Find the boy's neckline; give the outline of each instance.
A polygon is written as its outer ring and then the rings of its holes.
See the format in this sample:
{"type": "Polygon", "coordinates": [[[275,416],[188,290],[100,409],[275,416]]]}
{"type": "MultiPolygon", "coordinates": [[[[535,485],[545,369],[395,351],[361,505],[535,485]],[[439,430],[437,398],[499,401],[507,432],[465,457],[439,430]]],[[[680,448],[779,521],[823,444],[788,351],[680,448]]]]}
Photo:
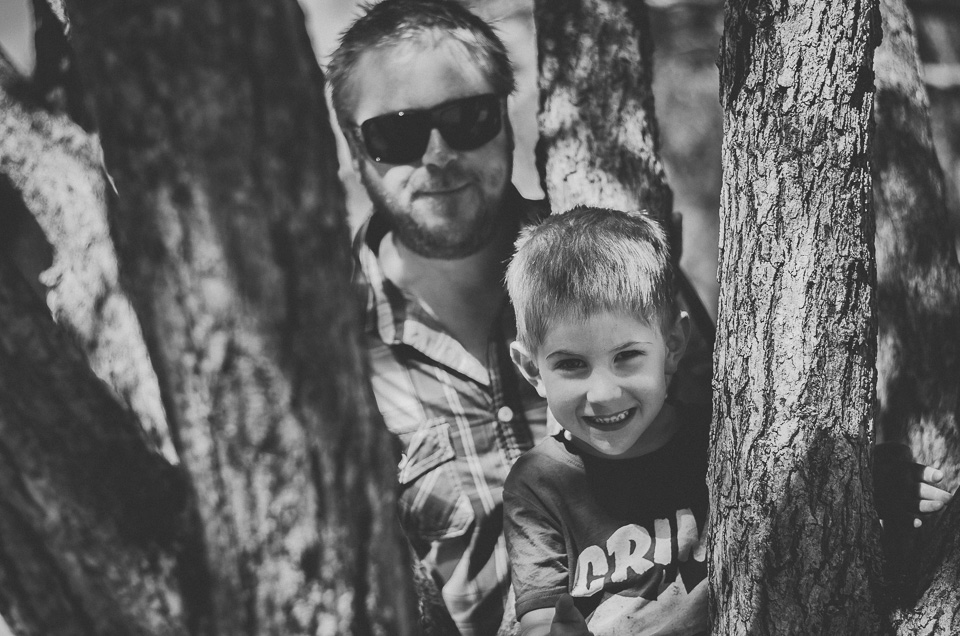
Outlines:
{"type": "Polygon", "coordinates": [[[663,429],[658,435],[656,441],[650,443],[648,448],[639,454],[630,454],[626,456],[618,456],[608,455],[598,452],[590,445],[575,437],[566,430],[561,431],[562,443],[569,451],[573,452],[579,457],[612,462],[624,462],[632,460],[643,460],[667,447],[677,436],[679,429],[683,427],[683,422],[680,417],[680,407],[671,400],[666,400],[658,416],[658,420],[664,414],[668,419],[664,422],[659,422],[659,427],[663,429]]]}

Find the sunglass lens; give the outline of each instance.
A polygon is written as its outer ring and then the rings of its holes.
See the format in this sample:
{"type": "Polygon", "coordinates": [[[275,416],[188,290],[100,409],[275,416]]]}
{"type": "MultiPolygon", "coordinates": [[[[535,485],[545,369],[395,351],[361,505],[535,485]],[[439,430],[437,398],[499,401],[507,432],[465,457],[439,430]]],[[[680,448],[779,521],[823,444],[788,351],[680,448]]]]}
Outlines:
{"type": "Polygon", "coordinates": [[[484,95],[459,100],[437,110],[434,116],[434,123],[447,143],[456,150],[473,150],[492,140],[501,131],[501,121],[500,98],[495,95],[484,95]]]}
{"type": "Polygon", "coordinates": [[[429,118],[425,112],[411,112],[403,114],[390,114],[373,118],[361,124],[361,130],[367,151],[375,160],[393,164],[400,164],[412,162],[423,155],[427,146],[431,129],[429,118]]]}

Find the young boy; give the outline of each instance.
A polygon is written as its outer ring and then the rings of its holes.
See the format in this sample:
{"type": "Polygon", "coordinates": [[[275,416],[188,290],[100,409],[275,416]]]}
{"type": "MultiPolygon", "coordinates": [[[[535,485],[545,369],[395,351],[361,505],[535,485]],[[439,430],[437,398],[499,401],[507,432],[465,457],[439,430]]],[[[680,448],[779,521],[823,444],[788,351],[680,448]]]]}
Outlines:
{"type": "MultiPolygon", "coordinates": [[[[511,349],[514,362],[543,398],[563,430],[519,458],[504,485],[505,530],[516,597],[516,609],[524,635],[578,636],[583,635],[704,634],[709,632],[703,537],[708,501],[705,481],[710,413],[668,397],[667,388],[686,344],[689,319],[673,307],[673,275],[665,235],[656,222],[639,215],[580,207],[522,232],[507,272],[507,287],[517,315],[518,341],[511,349]]],[[[935,486],[944,476],[940,470],[912,463],[907,446],[881,443],[875,454],[875,499],[881,517],[920,524],[919,515],[942,510],[952,494],[935,486]]]]}
{"type": "Polygon", "coordinates": [[[517,315],[518,341],[511,349],[515,363],[548,404],[549,410],[564,430],[523,455],[511,470],[504,489],[505,530],[522,634],[568,634],[623,635],[709,633],[703,533],[708,505],[706,474],[710,410],[686,405],[669,397],[667,388],[684,350],[689,332],[689,318],[674,308],[673,272],[665,233],[656,222],[641,215],[579,207],[525,231],[517,242],[517,251],[507,271],[507,287],[517,315]]]}

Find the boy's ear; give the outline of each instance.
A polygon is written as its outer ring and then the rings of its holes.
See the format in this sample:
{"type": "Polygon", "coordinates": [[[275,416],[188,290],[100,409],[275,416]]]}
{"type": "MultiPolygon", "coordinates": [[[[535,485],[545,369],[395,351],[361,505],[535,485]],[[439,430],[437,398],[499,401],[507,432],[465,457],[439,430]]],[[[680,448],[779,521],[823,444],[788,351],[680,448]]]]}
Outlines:
{"type": "Polygon", "coordinates": [[[686,311],[680,311],[675,320],[665,334],[666,353],[665,370],[668,375],[675,373],[682,358],[689,340],[691,329],[691,321],[686,311]]]}
{"type": "Polygon", "coordinates": [[[529,351],[518,342],[513,342],[510,347],[511,358],[524,377],[537,391],[540,396],[544,398],[546,397],[543,381],[534,357],[529,351]]]}

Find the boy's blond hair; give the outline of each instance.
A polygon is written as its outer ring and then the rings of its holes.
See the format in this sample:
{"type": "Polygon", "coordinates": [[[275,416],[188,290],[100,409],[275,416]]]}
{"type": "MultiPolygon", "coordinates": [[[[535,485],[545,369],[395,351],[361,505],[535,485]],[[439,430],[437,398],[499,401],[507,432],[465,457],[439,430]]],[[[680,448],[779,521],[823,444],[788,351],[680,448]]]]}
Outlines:
{"type": "Polygon", "coordinates": [[[506,286],[515,309],[519,343],[533,353],[540,346],[552,322],[562,319],[583,320],[601,311],[627,312],[652,325],[659,320],[662,326],[675,317],[674,296],[674,275],[666,233],[659,223],[639,212],[631,213],[599,208],[579,206],[569,211],[548,217],[543,223],[524,229],[516,242],[516,250],[506,272],[506,286]]]}

